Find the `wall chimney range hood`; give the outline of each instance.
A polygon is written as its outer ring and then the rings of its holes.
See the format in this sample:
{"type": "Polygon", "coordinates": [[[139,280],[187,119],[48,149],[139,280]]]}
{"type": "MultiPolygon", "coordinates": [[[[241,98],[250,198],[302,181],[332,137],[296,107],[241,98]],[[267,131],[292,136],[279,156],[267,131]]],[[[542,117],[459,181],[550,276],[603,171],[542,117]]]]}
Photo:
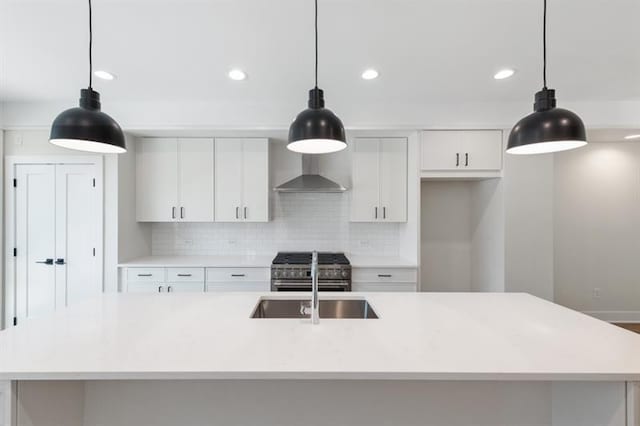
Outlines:
{"type": "Polygon", "coordinates": [[[319,174],[318,155],[302,154],[302,173],[301,175],[274,188],[274,191],[286,193],[340,193],[345,192],[347,188],[329,179],[324,177],[319,174]]]}

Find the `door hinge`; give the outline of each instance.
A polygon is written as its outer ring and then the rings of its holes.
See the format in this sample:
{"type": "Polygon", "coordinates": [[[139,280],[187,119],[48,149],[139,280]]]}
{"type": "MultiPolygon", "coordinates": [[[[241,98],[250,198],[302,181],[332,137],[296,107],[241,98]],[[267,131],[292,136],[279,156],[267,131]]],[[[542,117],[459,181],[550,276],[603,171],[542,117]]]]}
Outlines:
{"type": "Polygon", "coordinates": [[[18,319],[16,318],[18,317],[13,317],[13,326],[17,326],[18,319]]]}
{"type": "Polygon", "coordinates": [[[17,186],[17,180],[15,177],[13,180],[13,187],[16,188],[17,186]]]}
{"type": "Polygon", "coordinates": [[[13,251],[13,256],[16,257],[17,257],[17,248],[14,248],[13,251]]]}
{"type": "Polygon", "coordinates": [[[94,177],[92,181],[92,186],[95,187],[96,185],[96,180],[94,177]]]}

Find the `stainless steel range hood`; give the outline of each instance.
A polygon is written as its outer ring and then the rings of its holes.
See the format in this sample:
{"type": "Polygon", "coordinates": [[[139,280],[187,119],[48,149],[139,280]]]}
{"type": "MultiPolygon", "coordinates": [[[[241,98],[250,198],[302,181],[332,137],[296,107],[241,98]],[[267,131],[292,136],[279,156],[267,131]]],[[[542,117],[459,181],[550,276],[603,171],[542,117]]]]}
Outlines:
{"type": "Polygon", "coordinates": [[[308,155],[302,154],[302,175],[301,175],[274,188],[275,192],[285,192],[330,193],[340,193],[348,190],[344,186],[320,175],[319,170],[317,155],[308,155]]]}

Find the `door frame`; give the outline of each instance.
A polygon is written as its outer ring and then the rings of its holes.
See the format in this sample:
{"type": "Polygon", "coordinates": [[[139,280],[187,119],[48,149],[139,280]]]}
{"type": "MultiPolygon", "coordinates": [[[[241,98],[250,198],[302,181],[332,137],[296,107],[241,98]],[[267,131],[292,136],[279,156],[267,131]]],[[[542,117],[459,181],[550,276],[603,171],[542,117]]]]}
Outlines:
{"type": "Polygon", "coordinates": [[[101,287],[104,292],[104,157],[100,155],[92,156],[70,155],[54,155],[20,156],[6,156],[4,162],[4,226],[5,233],[4,256],[5,261],[3,298],[4,314],[0,318],[0,330],[12,325],[17,309],[16,302],[16,258],[12,255],[16,242],[16,196],[13,185],[15,174],[16,166],[21,165],[93,165],[96,173],[96,187],[99,203],[98,208],[99,216],[98,220],[102,224],[97,243],[98,271],[101,281],[101,287]]]}

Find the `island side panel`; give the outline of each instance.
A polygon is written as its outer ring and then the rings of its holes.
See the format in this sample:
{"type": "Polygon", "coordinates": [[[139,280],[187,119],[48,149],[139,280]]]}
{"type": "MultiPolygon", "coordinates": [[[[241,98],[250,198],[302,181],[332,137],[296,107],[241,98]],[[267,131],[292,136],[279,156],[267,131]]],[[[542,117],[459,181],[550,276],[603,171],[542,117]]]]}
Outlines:
{"type": "Polygon", "coordinates": [[[15,403],[12,408],[13,412],[10,426],[82,426],[86,424],[84,420],[85,386],[85,382],[81,381],[18,381],[13,383],[13,391],[15,395],[15,403]]]}
{"type": "Polygon", "coordinates": [[[637,424],[629,414],[629,401],[626,382],[553,382],[552,387],[552,426],[574,425],[578,426],[633,426],[637,424]]]}

